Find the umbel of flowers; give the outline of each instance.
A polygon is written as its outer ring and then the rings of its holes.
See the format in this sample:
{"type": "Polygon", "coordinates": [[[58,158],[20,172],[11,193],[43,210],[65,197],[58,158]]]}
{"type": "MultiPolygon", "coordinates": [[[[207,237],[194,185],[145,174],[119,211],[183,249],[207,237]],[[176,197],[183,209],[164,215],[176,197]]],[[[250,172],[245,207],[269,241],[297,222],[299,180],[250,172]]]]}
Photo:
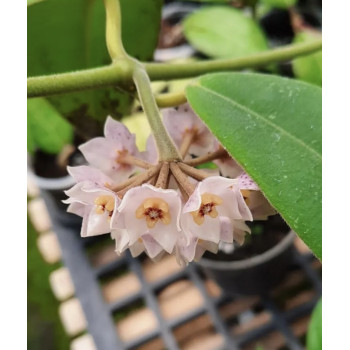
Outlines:
{"type": "Polygon", "coordinates": [[[135,143],[135,137],[123,124],[108,117],[105,124],[104,137],[97,137],[79,146],[89,165],[69,167],[68,171],[77,183],[65,193],[70,197],[64,202],[69,204],[68,211],[83,217],[81,235],[85,237],[110,233],[116,244],[116,251],[119,255],[128,248],[134,257],[144,252],[153,260],[159,259],[165,253],[174,254],[180,264],[186,264],[201,257],[206,250],[216,253],[220,245],[237,243],[243,244],[246,233],[251,232],[245,222],[255,219],[264,219],[275,213],[255,183],[229,155],[187,104],[175,109],[171,108],[163,110],[163,122],[178,149],[183,161],[159,161],[156,146],[152,136],[147,140],[146,152],[140,152],[135,143]],[[212,162],[217,165],[217,169],[205,169],[205,165],[212,162]]]}

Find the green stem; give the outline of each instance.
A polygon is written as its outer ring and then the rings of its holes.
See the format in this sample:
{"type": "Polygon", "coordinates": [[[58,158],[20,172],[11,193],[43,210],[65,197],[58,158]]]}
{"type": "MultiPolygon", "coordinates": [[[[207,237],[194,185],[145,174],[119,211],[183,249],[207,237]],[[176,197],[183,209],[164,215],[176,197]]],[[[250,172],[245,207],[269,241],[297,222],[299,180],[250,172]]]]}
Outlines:
{"type": "Polygon", "coordinates": [[[121,14],[119,2],[118,0],[104,0],[104,2],[106,13],[106,39],[107,47],[110,57],[114,63],[118,58],[124,58],[128,56],[123,46],[121,34],[121,14]]]}
{"type": "Polygon", "coordinates": [[[180,92],[168,93],[160,94],[155,97],[156,99],[157,104],[160,108],[178,106],[184,103],[186,103],[187,100],[183,90],[180,92]]]}
{"type": "MultiPolygon", "coordinates": [[[[321,49],[322,45],[322,40],[316,40],[312,42],[290,45],[245,57],[233,59],[211,60],[181,64],[153,63],[148,63],[144,64],[146,70],[151,80],[163,80],[178,79],[198,76],[206,73],[213,72],[240,70],[246,68],[254,68],[266,66],[271,63],[289,60],[299,56],[307,55],[321,49]]],[[[131,83],[132,77],[132,71],[129,65],[122,60],[119,60],[111,66],[97,68],[66,73],[28,78],[27,83],[27,91],[28,97],[36,97],[96,88],[98,87],[111,86],[119,84],[131,83]]]]}
{"type": "Polygon", "coordinates": [[[135,63],[133,77],[140,99],[141,104],[149,122],[151,129],[157,145],[160,161],[166,161],[181,160],[181,156],[179,154],[162,121],[161,115],[156,103],[156,101],[151,89],[150,81],[146,71],[140,63],[135,63]]]}
{"type": "Polygon", "coordinates": [[[321,49],[322,45],[322,40],[315,40],[305,45],[305,43],[299,44],[288,45],[281,48],[266,51],[240,58],[230,59],[211,60],[195,62],[189,62],[184,64],[162,63],[151,63],[145,64],[147,72],[152,80],[162,80],[177,79],[193,77],[212,72],[238,70],[246,68],[257,68],[266,66],[269,64],[289,60],[302,55],[306,55],[321,49]]]}
{"type": "Polygon", "coordinates": [[[130,69],[132,73],[131,77],[135,84],[143,110],[149,122],[158,150],[160,161],[166,161],[178,160],[182,159],[164,126],[162,120],[155,98],[151,89],[150,81],[147,73],[143,65],[138,61],[127,54],[124,49],[121,36],[121,17],[119,0],[104,0],[106,15],[106,39],[108,51],[113,61],[113,66],[118,66],[120,61],[124,62],[130,69]]]}
{"type": "Polygon", "coordinates": [[[109,87],[118,84],[122,84],[131,83],[132,70],[129,64],[126,64],[126,61],[117,61],[119,62],[108,66],[83,70],[72,72],[27,78],[27,93],[28,97],[40,97],[85,90],[104,87],[109,87]]]}

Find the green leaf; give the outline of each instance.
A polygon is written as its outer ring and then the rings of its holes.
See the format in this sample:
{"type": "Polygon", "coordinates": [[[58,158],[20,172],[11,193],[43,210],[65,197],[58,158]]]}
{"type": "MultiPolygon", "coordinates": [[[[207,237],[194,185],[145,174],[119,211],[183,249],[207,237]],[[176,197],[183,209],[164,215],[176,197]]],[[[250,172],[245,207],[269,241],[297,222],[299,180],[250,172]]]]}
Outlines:
{"type": "Polygon", "coordinates": [[[127,52],[132,56],[143,61],[148,61],[153,59],[153,53],[157,45],[160,27],[161,11],[163,0],[139,0],[135,1],[125,0],[121,0],[120,4],[122,13],[122,33],[123,43],[127,52]]]}
{"type": "Polygon", "coordinates": [[[27,117],[27,139],[28,151],[33,152],[37,147],[46,152],[56,154],[60,152],[63,146],[72,142],[73,138],[73,131],[71,126],[68,122],[64,120],[54,107],[44,98],[36,98],[34,99],[28,100],[27,107],[28,116],[27,117]]]}
{"type": "Polygon", "coordinates": [[[42,1],[45,1],[43,0],[27,0],[27,6],[30,6],[42,1]]]}
{"type": "MultiPolygon", "coordinates": [[[[111,62],[107,50],[105,40],[105,12],[102,0],[49,0],[37,4],[28,8],[28,76],[34,76],[64,72],[105,65],[111,62]]],[[[126,93],[112,88],[102,88],[91,91],[85,91],[50,97],[50,101],[64,117],[77,126],[77,131],[87,137],[101,133],[104,120],[108,114],[117,119],[130,112],[130,107],[133,97],[126,93]]],[[[160,22],[161,0],[141,0],[133,1],[123,0],[121,4],[123,21],[122,28],[122,34],[128,53],[144,60],[150,60],[153,56],[160,22]]]]}
{"type": "Polygon", "coordinates": [[[287,9],[296,5],[297,1],[298,0],[261,0],[262,3],[268,6],[269,6],[282,9],[287,9]]]}
{"type": "Polygon", "coordinates": [[[262,74],[220,73],[203,76],[198,80],[196,85],[189,85],[186,90],[188,100],[195,111],[229,152],[258,184],[265,195],[271,203],[280,213],[293,230],[299,234],[315,255],[321,258],[322,243],[321,238],[321,88],[295,80],[262,74]]]}
{"type": "Polygon", "coordinates": [[[307,349],[310,350],[322,350],[322,299],[320,299],[317,304],[313,311],[307,334],[307,349]]]}
{"type": "MultiPolygon", "coordinates": [[[[296,77],[302,80],[318,85],[322,86],[322,51],[318,51],[318,52],[302,57],[293,60],[293,70],[296,77]]],[[[320,33],[314,31],[308,30],[297,34],[294,39],[294,43],[298,43],[309,42],[320,38],[320,33]]]]}
{"type": "Polygon", "coordinates": [[[233,8],[218,6],[202,9],[188,16],[183,23],[184,33],[188,41],[198,50],[209,56],[219,58],[236,58],[267,50],[268,47],[266,38],[262,30],[254,20],[246,16],[243,12],[233,8]]]}

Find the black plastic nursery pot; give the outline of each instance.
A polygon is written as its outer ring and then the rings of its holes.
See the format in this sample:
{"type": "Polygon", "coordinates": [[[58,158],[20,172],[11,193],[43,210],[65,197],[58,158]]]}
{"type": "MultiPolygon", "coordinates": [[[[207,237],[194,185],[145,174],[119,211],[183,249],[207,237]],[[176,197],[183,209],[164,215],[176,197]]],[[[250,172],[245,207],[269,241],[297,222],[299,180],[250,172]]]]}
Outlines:
{"type": "Polygon", "coordinates": [[[274,246],[268,250],[258,255],[246,259],[235,261],[231,261],[215,260],[206,254],[198,263],[198,264],[207,275],[215,280],[218,284],[227,294],[244,296],[253,295],[260,295],[268,293],[272,288],[282,281],[293,259],[293,244],[295,237],[295,233],[291,230],[288,234],[274,246]]]}
{"type": "MultiPolygon", "coordinates": [[[[41,195],[45,200],[49,200],[53,204],[50,208],[50,216],[58,220],[62,225],[77,226],[81,226],[81,218],[77,216],[67,212],[67,204],[61,202],[68,197],[63,193],[75,184],[74,180],[65,170],[63,174],[61,173],[54,177],[55,171],[50,172],[50,177],[45,177],[37,174],[35,163],[36,160],[30,158],[28,168],[28,175],[39,188],[41,195]]],[[[53,165],[47,162],[47,166],[43,160],[43,164],[49,168],[53,165]]]]}
{"type": "Polygon", "coordinates": [[[170,61],[176,59],[181,59],[188,58],[194,56],[196,50],[190,45],[186,41],[182,34],[180,37],[179,42],[172,42],[175,40],[169,40],[169,36],[166,41],[163,37],[168,37],[165,33],[166,29],[171,30],[170,28],[179,24],[183,18],[184,18],[200,7],[200,4],[193,3],[170,3],[164,4],[162,11],[162,27],[159,38],[158,47],[155,51],[154,56],[155,61],[159,61],[163,62],[170,61]]]}

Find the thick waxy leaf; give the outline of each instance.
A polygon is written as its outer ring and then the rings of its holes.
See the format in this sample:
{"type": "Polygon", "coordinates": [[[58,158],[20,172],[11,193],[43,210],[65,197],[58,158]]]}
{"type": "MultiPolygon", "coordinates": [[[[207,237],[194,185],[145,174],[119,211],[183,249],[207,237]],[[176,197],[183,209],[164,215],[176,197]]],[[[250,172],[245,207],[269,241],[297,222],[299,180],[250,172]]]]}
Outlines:
{"type": "Polygon", "coordinates": [[[322,300],[320,299],[317,304],[312,314],[310,323],[307,335],[307,349],[310,350],[321,350],[322,348],[322,300]]]}
{"type": "Polygon", "coordinates": [[[31,152],[38,148],[48,153],[59,153],[64,145],[71,143],[73,138],[73,130],[70,124],[65,120],[61,116],[55,108],[44,98],[36,98],[34,99],[28,100],[27,109],[28,114],[27,137],[28,151],[31,152]]]}
{"type": "Polygon", "coordinates": [[[252,19],[246,16],[242,11],[227,7],[217,6],[202,9],[188,16],[183,23],[184,31],[187,40],[198,50],[211,57],[224,58],[236,58],[263,51],[268,48],[267,41],[263,32],[256,22],[252,19]]]}
{"type": "MultiPolygon", "coordinates": [[[[305,56],[293,60],[293,70],[297,78],[318,85],[322,86],[322,51],[318,51],[318,52],[305,56]]],[[[314,31],[308,30],[297,34],[294,39],[294,43],[300,43],[312,41],[320,38],[321,34],[314,31]]]]}
{"type": "Polygon", "coordinates": [[[281,214],[291,228],[295,230],[317,256],[321,259],[321,93],[319,87],[295,80],[260,74],[228,73],[220,73],[200,77],[196,85],[187,86],[186,95],[192,107],[229,152],[258,184],[271,203],[281,214]]]}
{"type": "MultiPolygon", "coordinates": [[[[105,12],[102,0],[50,0],[28,7],[28,75],[33,76],[64,72],[105,65],[111,62],[106,48],[105,37],[105,12]]],[[[129,108],[132,98],[127,94],[113,88],[101,89],[51,97],[50,101],[62,115],[77,126],[77,131],[87,136],[92,136],[101,132],[104,120],[108,114],[116,118],[129,113],[129,108]]],[[[121,4],[123,21],[122,26],[122,34],[128,53],[143,60],[148,60],[153,57],[159,26],[162,0],[139,0],[135,1],[123,0],[121,4]]]]}

